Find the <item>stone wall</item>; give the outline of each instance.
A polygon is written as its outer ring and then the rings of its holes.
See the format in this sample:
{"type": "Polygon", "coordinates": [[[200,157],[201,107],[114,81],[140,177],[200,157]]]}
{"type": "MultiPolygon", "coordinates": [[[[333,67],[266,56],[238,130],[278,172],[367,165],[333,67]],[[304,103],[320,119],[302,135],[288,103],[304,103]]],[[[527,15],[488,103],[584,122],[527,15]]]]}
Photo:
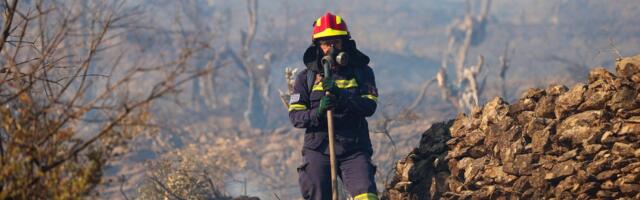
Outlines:
{"type": "Polygon", "coordinates": [[[518,101],[510,105],[498,97],[490,101],[483,107],[474,109],[468,116],[461,114],[453,121],[435,124],[423,134],[420,146],[396,164],[394,178],[386,187],[382,199],[541,199],[545,198],[566,199],[609,199],[613,198],[640,199],[640,73],[640,55],[617,60],[615,75],[602,68],[593,69],[589,74],[588,84],[577,84],[570,88],[560,85],[552,85],[545,89],[528,89],[518,101]]]}

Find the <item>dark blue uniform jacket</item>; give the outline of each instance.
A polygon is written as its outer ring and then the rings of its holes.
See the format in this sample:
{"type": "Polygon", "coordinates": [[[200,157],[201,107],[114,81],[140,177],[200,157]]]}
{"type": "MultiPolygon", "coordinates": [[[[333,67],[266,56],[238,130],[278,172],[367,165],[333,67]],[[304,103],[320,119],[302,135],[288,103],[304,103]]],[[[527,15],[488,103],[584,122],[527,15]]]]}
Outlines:
{"type": "MultiPolygon", "coordinates": [[[[336,141],[335,149],[337,155],[358,150],[364,150],[371,154],[372,150],[366,118],[374,114],[377,104],[378,95],[373,71],[368,65],[370,58],[357,50],[354,40],[348,40],[343,45],[344,51],[348,53],[349,62],[347,66],[340,66],[333,69],[331,74],[342,93],[338,95],[342,105],[333,109],[334,123],[334,130],[336,141]],[[357,77],[355,73],[361,73],[357,77]]],[[[302,57],[307,68],[296,76],[294,90],[290,100],[289,117],[294,126],[298,128],[306,128],[304,139],[304,148],[328,153],[327,128],[326,117],[319,119],[316,115],[320,99],[326,94],[323,90],[321,80],[317,78],[310,93],[307,83],[307,71],[310,70],[317,74],[322,72],[319,61],[322,56],[321,51],[317,46],[311,45],[302,57]]]]}

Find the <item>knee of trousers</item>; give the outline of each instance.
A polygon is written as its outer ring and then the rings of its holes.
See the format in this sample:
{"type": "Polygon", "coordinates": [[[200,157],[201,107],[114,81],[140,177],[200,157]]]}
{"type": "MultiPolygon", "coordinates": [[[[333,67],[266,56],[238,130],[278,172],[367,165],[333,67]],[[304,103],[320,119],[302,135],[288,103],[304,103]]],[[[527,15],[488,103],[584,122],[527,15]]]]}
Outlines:
{"type": "Polygon", "coordinates": [[[321,157],[317,157],[316,152],[310,152],[305,155],[303,154],[304,163],[297,169],[299,177],[298,181],[301,193],[304,199],[316,199],[320,200],[330,198],[331,196],[331,186],[329,166],[324,166],[323,164],[324,162],[321,157]]]}
{"type": "Polygon", "coordinates": [[[359,162],[352,162],[347,165],[342,166],[344,171],[351,174],[344,174],[343,180],[347,188],[353,197],[363,194],[367,194],[368,193],[373,194],[377,194],[377,190],[375,180],[375,175],[377,168],[370,160],[366,159],[358,159],[359,162]]]}
{"type": "Polygon", "coordinates": [[[371,194],[376,194],[377,192],[375,181],[367,178],[363,179],[360,179],[360,181],[353,181],[349,183],[345,183],[345,184],[349,184],[348,188],[349,188],[351,194],[355,197],[359,195],[370,193],[371,194]]]}

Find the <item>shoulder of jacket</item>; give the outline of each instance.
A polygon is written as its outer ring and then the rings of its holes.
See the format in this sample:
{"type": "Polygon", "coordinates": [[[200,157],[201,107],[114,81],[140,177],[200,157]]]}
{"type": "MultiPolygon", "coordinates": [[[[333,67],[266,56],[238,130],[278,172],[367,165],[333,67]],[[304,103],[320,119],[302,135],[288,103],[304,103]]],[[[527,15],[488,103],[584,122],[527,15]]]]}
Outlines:
{"type": "Polygon", "coordinates": [[[359,71],[364,73],[362,74],[373,74],[374,72],[373,73],[373,68],[372,68],[368,65],[359,65],[361,66],[356,66],[356,69],[354,70],[359,70],[359,71]]]}
{"type": "Polygon", "coordinates": [[[299,79],[306,79],[307,73],[309,70],[305,68],[305,69],[302,70],[298,72],[297,73],[295,76],[296,80],[299,79]]]}
{"type": "Polygon", "coordinates": [[[369,71],[373,71],[373,68],[368,65],[364,65],[364,68],[369,71]]]}

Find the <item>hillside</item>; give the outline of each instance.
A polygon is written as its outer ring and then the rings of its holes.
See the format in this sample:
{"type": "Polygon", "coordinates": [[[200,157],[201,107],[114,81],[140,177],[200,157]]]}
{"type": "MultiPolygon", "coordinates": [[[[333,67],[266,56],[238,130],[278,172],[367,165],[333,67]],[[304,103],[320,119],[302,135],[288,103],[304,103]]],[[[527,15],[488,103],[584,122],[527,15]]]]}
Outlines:
{"type": "Polygon", "coordinates": [[[616,60],[615,75],[602,68],[595,68],[588,74],[588,83],[579,83],[569,88],[562,85],[552,85],[544,89],[534,88],[527,90],[517,102],[510,104],[499,98],[492,99],[482,107],[472,110],[469,115],[461,114],[454,120],[435,124],[423,134],[419,146],[396,164],[394,178],[386,187],[384,194],[385,199],[593,199],[640,199],[640,110],[640,55],[616,60]]]}

